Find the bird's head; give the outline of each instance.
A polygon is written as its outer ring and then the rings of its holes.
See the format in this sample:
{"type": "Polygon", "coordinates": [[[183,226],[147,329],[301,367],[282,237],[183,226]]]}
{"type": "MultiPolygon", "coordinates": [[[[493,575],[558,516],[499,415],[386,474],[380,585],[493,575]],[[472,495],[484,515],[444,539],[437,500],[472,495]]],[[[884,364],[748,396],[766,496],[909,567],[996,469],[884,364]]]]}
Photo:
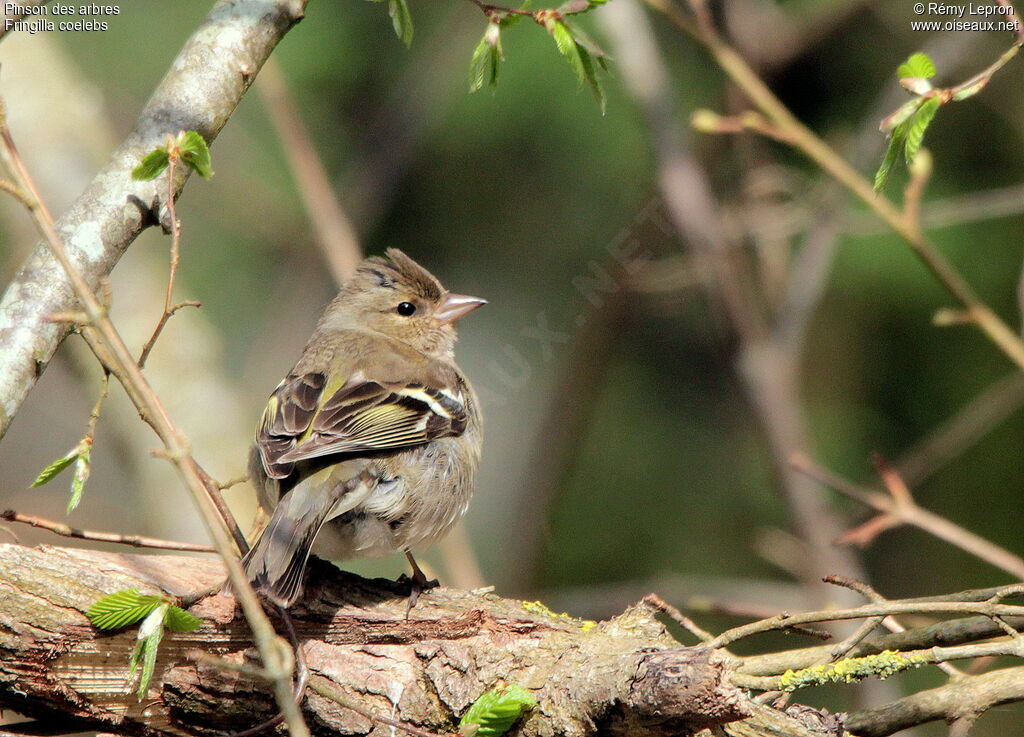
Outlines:
{"type": "Polygon", "coordinates": [[[373,331],[397,340],[426,354],[438,357],[451,357],[456,339],[455,322],[487,302],[481,298],[448,292],[432,274],[397,248],[386,251],[386,257],[370,257],[361,262],[352,278],[346,283],[321,320],[321,329],[359,329],[373,331]]]}

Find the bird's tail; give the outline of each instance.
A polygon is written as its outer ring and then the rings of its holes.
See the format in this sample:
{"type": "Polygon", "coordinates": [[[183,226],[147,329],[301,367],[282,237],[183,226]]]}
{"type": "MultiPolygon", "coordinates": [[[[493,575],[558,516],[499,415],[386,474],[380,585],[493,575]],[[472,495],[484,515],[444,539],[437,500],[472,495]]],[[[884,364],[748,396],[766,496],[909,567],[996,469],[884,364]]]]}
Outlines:
{"type": "Polygon", "coordinates": [[[359,477],[341,483],[330,484],[329,472],[325,478],[310,477],[288,492],[278,503],[270,521],[256,542],[241,561],[252,586],[276,604],[288,608],[302,595],[304,573],[314,540],[326,521],[359,503],[366,492],[360,493],[360,487],[367,487],[366,479],[359,477]]]}

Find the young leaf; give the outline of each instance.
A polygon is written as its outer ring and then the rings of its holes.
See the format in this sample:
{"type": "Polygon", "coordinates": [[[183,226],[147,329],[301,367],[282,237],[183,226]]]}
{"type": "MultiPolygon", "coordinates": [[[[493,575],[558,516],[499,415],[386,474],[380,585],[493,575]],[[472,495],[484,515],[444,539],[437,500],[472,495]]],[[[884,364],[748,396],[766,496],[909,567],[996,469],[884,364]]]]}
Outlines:
{"type": "Polygon", "coordinates": [[[922,98],[913,98],[902,105],[897,110],[885,118],[880,125],[880,130],[884,132],[892,130],[897,126],[902,123],[915,113],[924,101],[922,98]]]}
{"type": "Polygon", "coordinates": [[[495,86],[498,74],[499,63],[503,56],[500,35],[500,27],[497,23],[491,22],[473,53],[470,66],[469,89],[471,93],[480,89],[486,81],[489,86],[495,86]]]}
{"type": "Polygon", "coordinates": [[[167,602],[165,597],[141,594],[135,589],[119,590],[96,601],[85,613],[95,627],[106,630],[118,629],[135,623],[150,615],[154,610],[167,602]]]}
{"type": "Polygon", "coordinates": [[[181,608],[173,605],[171,605],[167,611],[164,622],[167,628],[174,632],[181,633],[194,631],[202,624],[202,620],[181,608]]]}
{"type": "Polygon", "coordinates": [[[66,455],[54,461],[41,471],[37,478],[32,482],[31,487],[36,487],[41,486],[49,482],[78,458],[79,450],[77,446],[66,455]]]}
{"type": "Polygon", "coordinates": [[[71,495],[67,505],[66,512],[70,514],[80,503],[84,489],[84,486],[89,477],[91,469],[91,452],[87,446],[86,449],[78,455],[75,464],[75,472],[71,484],[71,495]]]}
{"type": "MultiPolygon", "coordinates": [[[[606,111],[606,100],[603,88],[596,74],[591,55],[586,48],[577,45],[584,71],[585,77],[593,92],[598,102],[602,116],[606,111]]],[[[598,57],[599,62],[603,65],[602,57],[598,57]]]]}
{"type": "Polygon", "coordinates": [[[407,46],[411,45],[413,37],[413,24],[410,11],[407,4],[407,0],[388,0],[389,4],[389,14],[391,17],[394,29],[399,39],[407,46]]]}
{"type": "Polygon", "coordinates": [[[183,163],[202,177],[208,179],[213,176],[212,163],[210,152],[207,143],[197,131],[187,131],[179,137],[177,145],[183,163]]]}
{"type": "Polygon", "coordinates": [[[912,164],[917,153],[921,146],[925,132],[935,115],[941,103],[938,98],[934,97],[926,100],[912,117],[905,124],[907,128],[904,156],[908,165],[912,164]]]}
{"type": "Polygon", "coordinates": [[[568,62],[573,71],[579,85],[583,84],[586,79],[586,71],[580,54],[580,50],[569,29],[563,22],[555,20],[550,23],[549,29],[559,51],[568,62]]]}
{"type": "Polygon", "coordinates": [[[935,76],[936,72],[936,68],[931,58],[926,54],[922,52],[917,52],[909,57],[906,61],[899,66],[897,72],[898,79],[909,78],[919,78],[926,79],[935,76]]]}
{"type": "Polygon", "coordinates": [[[154,179],[162,173],[168,167],[168,151],[164,148],[160,147],[152,151],[143,158],[141,162],[132,172],[132,179],[147,181],[154,179]]]}
{"type": "Polygon", "coordinates": [[[134,677],[141,658],[142,669],[136,694],[140,701],[147,692],[154,672],[157,652],[164,630],[164,621],[170,605],[165,601],[150,613],[140,627],[136,644],[129,661],[129,684],[134,677]]]}
{"type": "Polygon", "coordinates": [[[525,711],[536,706],[536,701],[526,689],[513,685],[507,685],[492,690],[480,696],[470,707],[460,721],[460,732],[478,737],[499,737],[509,730],[525,711]]]}
{"type": "Polygon", "coordinates": [[[569,27],[574,39],[578,45],[590,53],[591,56],[597,60],[603,69],[607,70],[606,60],[609,58],[605,51],[585,33],[582,29],[575,25],[569,27]]]}
{"type": "Polygon", "coordinates": [[[894,128],[890,137],[888,147],[875,177],[874,184],[874,190],[877,192],[883,189],[894,165],[899,158],[901,153],[904,149],[904,145],[906,137],[907,123],[904,122],[894,128]]]}

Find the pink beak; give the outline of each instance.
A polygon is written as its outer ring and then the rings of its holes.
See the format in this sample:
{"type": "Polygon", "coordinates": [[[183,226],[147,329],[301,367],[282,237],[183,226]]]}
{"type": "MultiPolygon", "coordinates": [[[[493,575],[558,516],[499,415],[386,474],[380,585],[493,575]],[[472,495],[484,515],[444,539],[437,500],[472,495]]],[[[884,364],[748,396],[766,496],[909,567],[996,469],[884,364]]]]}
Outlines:
{"type": "Polygon", "coordinates": [[[487,300],[471,296],[453,293],[448,293],[443,298],[434,316],[442,324],[453,323],[483,305],[487,304],[487,300]]]}

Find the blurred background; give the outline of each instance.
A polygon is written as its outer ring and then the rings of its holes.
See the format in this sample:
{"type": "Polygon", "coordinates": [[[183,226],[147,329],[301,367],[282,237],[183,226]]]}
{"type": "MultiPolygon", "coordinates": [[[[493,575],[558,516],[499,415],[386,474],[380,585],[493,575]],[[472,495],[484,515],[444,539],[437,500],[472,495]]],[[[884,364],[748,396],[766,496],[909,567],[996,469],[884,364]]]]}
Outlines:
{"type": "MultiPolygon", "coordinates": [[[[491,304],[461,324],[458,357],[484,399],[486,437],[483,476],[462,530],[425,558],[445,582],[533,599],[580,617],[608,617],[653,590],[715,630],[751,617],[851,600],[813,582],[830,571],[863,577],[890,599],[1008,583],[1012,577],[917,529],[883,532],[865,549],[833,546],[836,536],[869,518],[869,511],[793,471],[787,460],[796,451],[853,483],[878,487],[870,455],[878,452],[899,466],[920,504],[1019,554],[1024,516],[1024,381],[980,333],[969,327],[934,327],[931,316],[953,302],[902,242],[793,151],[756,137],[709,137],[690,131],[689,116],[700,107],[737,114],[747,107],[704,51],[663,17],[630,0],[616,0],[580,21],[612,56],[606,115],[575,79],[544,29],[525,22],[504,33],[505,59],[496,90],[467,94],[467,64],[486,23],[470,2],[410,2],[417,34],[409,50],[395,37],[383,4],[352,1],[310,3],[305,20],[290,32],[213,147],[214,179],[191,181],[179,202],[183,251],[175,297],[204,304],[174,316],[150,359],[148,374],[209,472],[223,481],[243,473],[250,434],[267,396],[294,361],[336,286],[281,141],[282,94],[292,99],[352,231],[334,230],[330,248],[404,249],[454,290],[484,296],[491,304]]],[[[914,33],[910,2],[741,0],[714,9],[733,42],[789,106],[870,178],[885,147],[877,122],[906,99],[893,72],[910,53],[924,49],[937,61],[939,85],[958,83],[993,62],[1012,42],[1006,33],[914,33]]],[[[210,9],[207,0],[123,2],[106,32],[9,34],[0,45],[0,85],[16,139],[55,213],[69,205],[128,130],[182,44],[210,9]]],[[[81,507],[65,518],[69,476],[29,490],[39,470],[77,444],[99,389],[99,371],[79,338],[71,337],[60,350],[0,445],[2,506],[92,529],[203,542],[200,522],[167,463],[149,456],[158,443],[115,385],[99,423],[90,478],[81,507]]],[[[925,141],[936,162],[923,213],[930,238],[1005,320],[1017,327],[1024,202],[1024,67],[1015,59],[978,97],[942,108],[925,141]]],[[[170,238],[151,228],[132,246],[112,276],[115,321],[138,349],[162,310],[170,238]]],[[[0,263],[6,283],[36,242],[26,214],[3,201],[0,263]]],[[[1018,704],[982,716],[976,734],[1010,734],[1024,713],[1018,704]]],[[[803,701],[851,709],[872,687],[800,695],[803,701]]],[[[398,576],[405,562],[398,557],[344,564],[367,575],[398,576]]],[[[19,525],[0,534],[29,543],[75,544],[19,525]]],[[[251,519],[255,504],[245,484],[227,492],[240,517],[251,519]]],[[[941,673],[917,672],[897,683],[896,690],[941,683],[941,673]]],[[[888,193],[898,199],[904,179],[898,174],[888,193]]]]}

